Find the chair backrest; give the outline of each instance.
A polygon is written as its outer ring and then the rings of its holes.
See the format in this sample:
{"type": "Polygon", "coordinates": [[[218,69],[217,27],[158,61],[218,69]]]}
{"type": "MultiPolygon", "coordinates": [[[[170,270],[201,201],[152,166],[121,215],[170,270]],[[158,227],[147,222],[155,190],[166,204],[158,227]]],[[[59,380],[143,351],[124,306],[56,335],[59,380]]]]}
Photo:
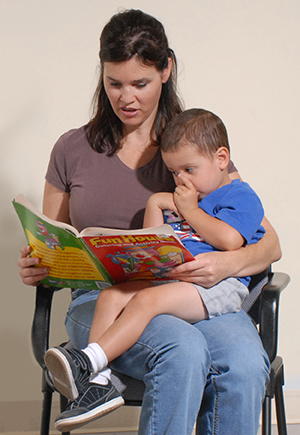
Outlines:
{"type": "Polygon", "coordinates": [[[290,279],[288,274],[279,272],[273,273],[269,270],[266,283],[263,287],[259,296],[248,312],[258,327],[260,336],[264,347],[272,364],[277,354],[278,334],[279,306],[279,301],[281,293],[289,283],[290,279]]]}
{"type": "Polygon", "coordinates": [[[269,277],[271,273],[271,265],[265,270],[258,274],[251,276],[251,280],[249,286],[249,296],[245,300],[242,305],[242,309],[246,311],[254,321],[256,324],[260,324],[260,312],[261,298],[260,298],[263,287],[267,284],[269,277]]]}

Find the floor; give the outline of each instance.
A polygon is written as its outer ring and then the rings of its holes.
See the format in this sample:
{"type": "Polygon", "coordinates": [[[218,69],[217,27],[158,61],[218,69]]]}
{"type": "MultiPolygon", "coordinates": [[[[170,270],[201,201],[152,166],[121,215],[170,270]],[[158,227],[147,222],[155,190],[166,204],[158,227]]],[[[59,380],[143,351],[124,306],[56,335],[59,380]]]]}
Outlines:
{"type": "MultiPolygon", "coordinates": [[[[288,425],[288,435],[300,435],[300,424],[290,424],[292,425],[288,425]]],[[[137,432],[129,432],[125,431],[127,432],[116,432],[102,433],[98,435],[138,435],[137,434],[137,432]]],[[[33,433],[25,432],[17,432],[11,433],[13,432],[8,432],[1,435],[38,435],[33,433]]],[[[76,435],[97,435],[95,432],[94,432],[90,434],[86,432],[81,434],[77,432],[76,431],[76,435]]],[[[272,426],[272,435],[277,435],[277,430],[276,426],[272,426]]],[[[258,434],[259,435],[260,435],[260,430],[258,434]]],[[[56,434],[58,433],[57,431],[56,434]]]]}
{"type": "MultiPolygon", "coordinates": [[[[300,424],[296,424],[294,425],[288,425],[288,435],[300,435],[300,424]]],[[[103,433],[98,435],[137,435],[137,432],[117,432],[111,433],[103,433]]],[[[277,429],[276,426],[272,426],[272,435],[278,435],[277,429]]],[[[258,435],[262,434],[261,433],[259,430],[258,435]]],[[[90,435],[88,434],[81,434],[84,435],[90,435]]],[[[8,434],[11,435],[15,435],[13,434],[8,434]]],[[[82,435],[80,434],[75,434],[78,435],[82,435]]],[[[93,435],[97,435],[95,434],[90,434],[93,435]]]]}
{"type": "MultiPolygon", "coordinates": [[[[300,435],[300,424],[294,424],[292,425],[288,425],[288,435],[300,435]]],[[[103,433],[98,435],[137,435],[137,432],[117,432],[111,433],[103,433]]],[[[277,435],[277,428],[276,426],[272,426],[272,435],[277,435]]],[[[261,432],[259,430],[258,435],[260,435],[261,432]]],[[[86,433],[84,434],[82,434],[82,435],[90,435],[86,433]]],[[[76,434],[77,435],[81,435],[81,434],[76,434]]],[[[95,434],[90,434],[93,435],[97,435],[95,434]]],[[[14,434],[10,434],[8,435],[12,435],[14,434]]]]}

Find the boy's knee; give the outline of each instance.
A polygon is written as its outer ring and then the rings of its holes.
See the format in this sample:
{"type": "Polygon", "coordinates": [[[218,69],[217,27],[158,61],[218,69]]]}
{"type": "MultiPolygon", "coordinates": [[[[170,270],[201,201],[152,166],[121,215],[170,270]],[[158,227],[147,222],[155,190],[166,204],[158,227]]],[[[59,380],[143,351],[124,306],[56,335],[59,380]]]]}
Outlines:
{"type": "Polygon", "coordinates": [[[101,291],[98,297],[98,303],[101,304],[107,304],[113,306],[122,306],[120,305],[124,306],[125,302],[123,301],[124,297],[124,292],[122,292],[122,290],[117,287],[112,286],[112,287],[107,288],[102,290],[101,291]]]}
{"type": "Polygon", "coordinates": [[[155,310],[155,306],[157,305],[151,288],[144,288],[134,294],[129,302],[136,310],[140,310],[137,312],[141,312],[145,309],[147,312],[151,312],[155,310]]]}

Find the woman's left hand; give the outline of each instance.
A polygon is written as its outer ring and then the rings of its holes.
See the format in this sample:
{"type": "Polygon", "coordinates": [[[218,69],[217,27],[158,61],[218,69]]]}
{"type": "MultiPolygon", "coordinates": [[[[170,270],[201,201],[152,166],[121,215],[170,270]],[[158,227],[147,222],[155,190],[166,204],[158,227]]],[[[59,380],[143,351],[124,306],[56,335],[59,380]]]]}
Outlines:
{"type": "Polygon", "coordinates": [[[231,275],[228,275],[229,271],[229,266],[232,260],[231,255],[232,251],[222,252],[218,251],[200,254],[196,256],[194,261],[190,261],[177,266],[168,273],[169,277],[173,279],[177,279],[181,281],[192,282],[207,288],[211,287],[231,275]]]}

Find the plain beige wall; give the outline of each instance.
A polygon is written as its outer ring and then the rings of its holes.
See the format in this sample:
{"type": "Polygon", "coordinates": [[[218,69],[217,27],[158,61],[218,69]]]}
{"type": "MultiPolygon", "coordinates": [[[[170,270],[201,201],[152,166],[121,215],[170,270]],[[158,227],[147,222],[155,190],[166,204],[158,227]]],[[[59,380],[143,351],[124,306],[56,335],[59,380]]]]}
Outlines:
{"type": "MultiPolygon", "coordinates": [[[[285,358],[286,390],[300,390],[299,353],[300,341],[299,308],[300,304],[299,247],[299,143],[299,22],[300,2],[296,0],[222,0],[155,0],[150,1],[102,0],[1,0],[1,264],[1,402],[35,400],[40,399],[40,373],[31,353],[30,344],[30,331],[34,301],[34,289],[23,285],[19,279],[17,265],[18,251],[26,241],[10,202],[15,195],[23,192],[36,206],[41,207],[45,171],[53,144],[64,131],[84,124],[89,118],[90,103],[97,79],[98,51],[98,40],[102,27],[120,7],[139,8],[155,16],[164,23],[171,47],[175,50],[179,63],[179,86],[187,108],[200,107],[212,110],[222,118],[228,129],[233,159],[243,179],[249,182],[262,199],[267,216],[279,234],[283,251],[283,258],[273,269],[289,273],[292,280],[281,299],[279,352],[285,358]]],[[[67,290],[57,301],[54,319],[53,344],[64,338],[63,323],[69,296],[67,290]]]]}

